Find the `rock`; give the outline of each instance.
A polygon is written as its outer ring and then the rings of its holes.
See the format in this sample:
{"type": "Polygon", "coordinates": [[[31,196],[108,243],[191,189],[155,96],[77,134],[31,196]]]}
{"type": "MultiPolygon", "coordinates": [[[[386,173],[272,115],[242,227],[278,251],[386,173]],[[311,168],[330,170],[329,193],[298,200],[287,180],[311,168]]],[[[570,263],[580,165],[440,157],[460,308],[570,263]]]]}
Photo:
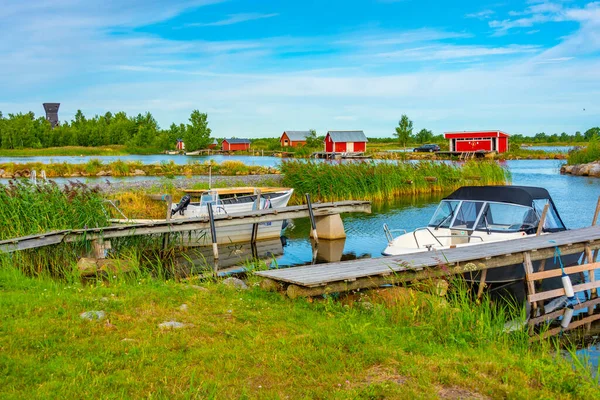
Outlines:
{"type": "Polygon", "coordinates": [[[224,279],[222,283],[227,286],[233,287],[237,289],[246,290],[248,290],[248,287],[245,282],[237,278],[229,277],[231,278],[224,279]]]}
{"type": "Polygon", "coordinates": [[[103,170],[100,171],[95,175],[99,177],[110,176],[111,173],[103,170]]]}
{"type": "Polygon", "coordinates": [[[600,163],[594,163],[589,170],[588,173],[589,176],[598,177],[600,177],[600,163]]]}
{"type": "Polygon", "coordinates": [[[71,177],[80,177],[82,176],[79,172],[75,172],[75,173],[68,175],[71,177]]]}
{"type": "Polygon", "coordinates": [[[561,173],[571,174],[573,170],[574,165],[563,165],[561,168],[561,173]]]}
{"type": "Polygon", "coordinates": [[[364,310],[372,310],[373,308],[373,304],[369,302],[363,301],[359,303],[364,310]]]}
{"type": "Polygon", "coordinates": [[[4,169],[0,169],[0,176],[3,176],[5,174],[5,170],[4,169]]]}
{"type": "Polygon", "coordinates": [[[78,261],[77,266],[78,270],[81,276],[91,276],[95,275],[98,270],[97,260],[92,258],[82,258],[78,261]]]}
{"type": "Polygon", "coordinates": [[[167,321],[157,325],[162,329],[179,329],[184,327],[187,326],[183,323],[175,321],[167,321]]]}
{"type": "Polygon", "coordinates": [[[134,174],[134,176],[144,176],[146,175],[145,171],[139,169],[135,169],[134,174]]]}
{"type": "Polygon", "coordinates": [[[85,320],[101,320],[106,317],[106,313],[103,311],[87,311],[80,314],[80,317],[85,320]]]}
{"type": "Polygon", "coordinates": [[[129,273],[133,271],[133,268],[130,261],[126,260],[114,259],[98,259],[97,261],[98,271],[104,271],[109,274],[114,275],[119,275],[129,273]]]}
{"type": "Polygon", "coordinates": [[[579,169],[578,171],[578,175],[584,176],[588,176],[590,171],[592,167],[592,164],[582,164],[579,169]]]}
{"type": "Polygon", "coordinates": [[[14,175],[9,173],[6,173],[2,175],[2,178],[9,179],[13,179],[14,177],[14,175]]]}
{"type": "Polygon", "coordinates": [[[179,305],[179,310],[184,311],[186,311],[187,313],[188,309],[188,305],[184,303],[184,305],[183,303],[180,307],[179,305]]]}

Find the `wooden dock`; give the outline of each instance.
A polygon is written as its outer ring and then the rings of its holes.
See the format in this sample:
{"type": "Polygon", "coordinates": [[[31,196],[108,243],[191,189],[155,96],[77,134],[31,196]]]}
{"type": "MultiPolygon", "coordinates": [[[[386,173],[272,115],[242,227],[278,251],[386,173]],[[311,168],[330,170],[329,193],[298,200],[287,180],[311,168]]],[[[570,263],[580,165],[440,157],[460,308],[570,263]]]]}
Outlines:
{"type": "MultiPolygon", "coordinates": [[[[305,266],[257,272],[257,275],[276,281],[287,287],[287,294],[291,297],[320,295],[325,293],[378,287],[384,284],[393,284],[428,278],[461,274],[468,272],[484,271],[488,269],[524,263],[527,257],[531,262],[551,258],[558,247],[563,255],[587,252],[600,249],[600,225],[590,227],[506,241],[486,243],[437,251],[419,252],[398,256],[305,266]]],[[[600,286],[599,281],[588,285],[587,289],[600,286]]]]}
{"type": "MultiPolygon", "coordinates": [[[[31,249],[54,245],[64,242],[73,242],[103,240],[115,238],[160,234],[176,233],[210,229],[210,221],[207,216],[201,218],[179,219],[168,221],[151,221],[146,223],[132,224],[123,224],[97,228],[65,230],[50,232],[0,241],[0,253],[8,253],[22,250],[31,249]]],[[[284,220],[289,219],[309,217],[309,208],[306,204],[275,209],[268,209],[258,210],[242,213],[233,213],[225,215],[218,215],[214,217],[214,224],[216,228],[249,224],[257,224],[284,220]]],[[[315,217],[324,217],[343,213],[358,212],[371,213],[371,204],[367,201],[343,201],[330,203],[316,203],[311,205],[315,217]]]]}

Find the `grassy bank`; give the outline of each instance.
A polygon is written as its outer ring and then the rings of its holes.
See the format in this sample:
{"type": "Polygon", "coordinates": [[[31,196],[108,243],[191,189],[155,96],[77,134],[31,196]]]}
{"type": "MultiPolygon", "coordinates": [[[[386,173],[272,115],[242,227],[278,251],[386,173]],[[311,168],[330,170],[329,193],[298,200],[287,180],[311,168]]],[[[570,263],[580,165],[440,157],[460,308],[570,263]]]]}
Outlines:
{"type": "MultiPolygon", "coordinates": [[[[28,148],[26,149],[0,149],[0,157],[23,157],[44,156],[48,157],[57,156],[116,156],[132,154],[139,154],[134,152],[122,145],[109,145],[111,146],[93,147],[75,146],[55,147],[35,149],[28,148]]],[[[140,153],[144,155],[148,153],[140,153]]]]}
{"type": "Polygon", "coordinates": [[[325,163],[289,161],[283,163],[281,167],[284,185],[293,187],[298,194],[310,193],[315,201],[334,201],[348,199],[366,199],[374,201],[386,201],[398,196],[447,191],[466,185],[480,185],[503,184],[510,180],[509,172],[494,162],[471,161],[462,165],[430,162],[408,163],[383,163],[365,162],[334,164],[325,163]]]}
{"type": "Polygon", "coordinates": [[[10,269],[2,268],[0,272],[1,301],[0,358],[3,374],[0,397],[7,398],[105,398],[338,398],[469,398],[477,395],[495,398],[594,398],[598,396],[598,385],[585,370],[574,368],[547,343],[530,347],[526,333],[503,334],[505,312],[485,302],[477,306],[458,291],[443,300],[405,289],[388,290],[335,301],[291,301],[277,294],[265,292],[254,286],[256,280],[250,279],[250,291],[240,291],[215,283],[205,283],[201,289],[139,274],[128,281],[112,280],[109,286],[82,286],[78,283],[27,278],[10,269]],[[98,322],[80,319],[80,313],[101,309],[107,316],[98,322]],[[161,329],[158,325],[166,321],[185,323],[182,329],[161,329]]]}
{"type": "Polygon", "coordinates": [[[61,177],[91,177],[114,176],[164,176],[168,177],[179,176],[206,175],[211,169],[213,174],[230,175],[257,175],[277,173],[276,169],[268,167],[247,165],[239,161],[223,161],[221,164],[209,161],[202,163],[196,161],[181,165],[177,164],[173,161],[154,164],[145,164],[140,161],[128,161],[118,160],[107,163],[97,159],[92,159],[86,163],[76,164],[66,163],[51,163],[47,164],[35,162],[27,163],[0,163],[3,178],[26,177],[34,170],[39,174],[43,170],[48,178],[61,177]]]}
{"type": "Polygon", "coordinates": [[[568,154],[568,159],[567,163],[570,165],[583,164],[592,162],[600,160],[600,139],[596,136],[588,143],[587,147],[575,150],[570,151],[568,154]]]}

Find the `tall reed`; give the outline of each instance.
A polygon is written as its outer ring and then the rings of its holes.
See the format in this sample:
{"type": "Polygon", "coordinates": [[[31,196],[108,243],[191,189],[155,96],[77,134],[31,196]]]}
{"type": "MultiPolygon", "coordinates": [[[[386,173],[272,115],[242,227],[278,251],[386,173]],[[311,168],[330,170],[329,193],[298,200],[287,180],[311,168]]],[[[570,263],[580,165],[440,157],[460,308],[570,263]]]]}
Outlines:
{"type": "Polygon", "coordinates": [[[70,183],[61,187],[53,182],[39,186],[32,184],[27,181],[15,183],[11,181],[8,185],[0,185],[0,240],[55,230],[104,226],[108,225],[107,217],[103,209],[103,201],[96,188],[92,188],[80,183],[70,183]]]}
{"type": "Polygon", "coordinates": [[[568,156],[568,164],[572,165],[588,163],[600,160],[600,137],[596,136],[593,136],[588,144],[586,148],[579,148],[569,151],[568,156]]]}
{"type": "Polygon", "coordinates": [[[399,196],[446,191],[467,185],[487,185],[507,183],[510,179],[510,173],[494,161],[470,161],[463,164],[431,162],[424,161],[415,163],[407,162],[354,162],[335,164],[320,162],[287,161],[282,163],[281,170],[284,175],[283,184],[295,188],[297,194],[310,193],[316,201],[335,201],[349,199],[365,199],[375,201],[387,201],[399,196]]]}

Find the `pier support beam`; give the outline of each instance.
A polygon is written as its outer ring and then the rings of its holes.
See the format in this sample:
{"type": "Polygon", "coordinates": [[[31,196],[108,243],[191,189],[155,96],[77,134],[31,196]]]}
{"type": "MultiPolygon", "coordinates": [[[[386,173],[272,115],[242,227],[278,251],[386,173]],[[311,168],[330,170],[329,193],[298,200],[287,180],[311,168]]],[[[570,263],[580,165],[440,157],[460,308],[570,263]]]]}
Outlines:
{"type": "Polygon", "coordinates": [[[344,227],[343,222],[339,214],[333,214],[335,215],[319,216],[315,216],[316,228],[317,234],[319,239],[331,240],[340,239],[345,239],[346,235],[344,227]]]}

